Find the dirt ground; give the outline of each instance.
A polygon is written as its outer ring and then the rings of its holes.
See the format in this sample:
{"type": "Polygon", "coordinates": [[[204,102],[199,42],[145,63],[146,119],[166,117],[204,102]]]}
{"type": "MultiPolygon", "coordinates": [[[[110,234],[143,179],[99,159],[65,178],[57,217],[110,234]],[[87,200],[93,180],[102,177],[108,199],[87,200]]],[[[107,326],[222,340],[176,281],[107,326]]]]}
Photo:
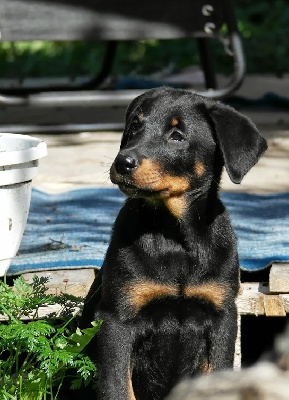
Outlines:
{"type": "MultiPolygon", "coordinates": [[[[85,187],[110,187],[109,174],[109,168],[119,148],[121,132],[81,132],[70,134],[34,134],[46,141],[48,148],[48,156],[40,161],[39,172],[37,177],[33,182],[34,187],[46,191],[55,193],[85,187]]],[[[289,190],[289,113],[282,111],[265,111],[239,110],[250,117],[257,126],[260,132],[268,141],[269,149],[254,168],[249,172],[240,185],[233,185],[225,172],[223,176],[222,189],[229,191],[242,191],[260,193],[283,192],[289,190]]],[[[250,98],[257,98],[270,91],[282,95],[287,95],[289,91],[289,78],[278,79],[270,76],[256,77],[248,77],[241,88],[236,94],[250,98]]],[[[111,109],[109,114],[112,121],[115,111],[111,109]]]]}
{"type": "MultiPolygon", "coordinates": [[[[38,177],[32,182],[35,188],[53,193],[85,187],[108,187],[112,186],[109,179],[109,168],[119,148],[121,133],[88,133],[84,133],[64,135],[41,135],[48,145],[48,156],[40,161],[38,177]]],[[[262,132],[265,137],[269,137],[268,142],[269,148],[253,169],[249,172],[240,185],[231,183],[225,171],[223,175],[222,189],[229,191],[243,191],[260,193],[281,192],[289,190],[289,130],[280,132],[274,131],[274,137],[271,137],[271,132],[262,132]]]]}

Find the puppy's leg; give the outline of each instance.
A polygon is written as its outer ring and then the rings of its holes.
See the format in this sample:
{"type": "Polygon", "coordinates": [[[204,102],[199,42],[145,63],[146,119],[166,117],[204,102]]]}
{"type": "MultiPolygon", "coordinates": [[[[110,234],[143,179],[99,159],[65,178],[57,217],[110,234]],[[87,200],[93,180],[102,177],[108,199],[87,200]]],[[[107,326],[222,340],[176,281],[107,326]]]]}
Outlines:
{"type": "Polygon", "coordinates": [[[98,371],[98,400],[135,400],[131,379],[132,372],[131,369],[131,359],[133,339],[133,330],[128,324],[124,324],[118,321],[112,316],[107,314],[103,315],[98,316],[104,321],[97,336],[96,354],[98,371]]]}
{"type": "Polygon", "coordinates": [[[218,324],[214,324],[213,330],[210,336],[210,348],[208,364],[208,371],[213,371],[225,369],[233,368],[234,357],[235,347],[235,343],[237,335],[237,311],[235,305],[231,305],[224,310],[222,317],[218,324]]]}

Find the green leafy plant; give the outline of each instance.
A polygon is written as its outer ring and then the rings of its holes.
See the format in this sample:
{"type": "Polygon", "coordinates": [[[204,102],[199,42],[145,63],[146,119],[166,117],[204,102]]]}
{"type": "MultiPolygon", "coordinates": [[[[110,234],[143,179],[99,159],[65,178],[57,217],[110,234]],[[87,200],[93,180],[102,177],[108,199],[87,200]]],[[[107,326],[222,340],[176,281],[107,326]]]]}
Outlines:
{"type": "Polygon", "coordinates": [[[98,331],[102,322],[93,322],[91,328],[81,330],[77,328],[75,310],[80,309],[83,299],[64,294],[57,296],[47,294],[47,286],[48,278],[34,276],[32,284],[26,283],[22,276],[16,279],[12,288],[4,282],[0,282],[0,314],[2,318],[0,325],[0,400],[56,400],[65,378],[69,380],[72,389],[80,388],[82,384],[87,385],[96,377],[96,369],[94,364],[84,352],[85,348],[98,331]],[[47,307],[52,305],[59,305],[60,309],[56,312],[51,313],[46,319],[39,319],[39,307],[47,307]]]}

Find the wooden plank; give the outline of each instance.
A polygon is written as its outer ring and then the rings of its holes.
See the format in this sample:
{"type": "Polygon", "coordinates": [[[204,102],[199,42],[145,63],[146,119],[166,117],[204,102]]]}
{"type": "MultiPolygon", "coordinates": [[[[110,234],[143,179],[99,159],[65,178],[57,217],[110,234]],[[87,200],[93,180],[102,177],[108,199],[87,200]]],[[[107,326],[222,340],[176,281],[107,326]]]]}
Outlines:
{"type": "Polygon", "coordinates": [[[266,316],[270,317],[271,316],[278,317],[282,317],[286,316],[286,312],[281,298],[279,295],[266,295],[268,296],[264,296],[264,304],[265,312],[266,316]]]}
{"type": "MultiPolygon", "coordinates": [[[[57,314],[61,311],[63,307],[62,306],[58,304],[53,304],[55,305],[49,305],[45,307],[39,307],[38,312],[38,319],[43,319],[50,315],[51,313],[55,313],[57,314]]],[[[26,321],[28,321],[32,319],[32,315],[30,316],[25,316],[21,318],[21,320],[26,321]]],[[[3,321],[7,321],[8,319],[9,318],[2,316],[4,315],[0,315],[0,322],[3,321]]],[[[75,315],[77,313],[79,309],[78,308],[74,310],[75,315]]]]}
{"type": "MultiPolygon", "coordinates": [[[[27,273],[22,275],[26,282],[31,283],[34,276],[36,275],[40,277],[48,277],[49,281],[46,286],[48,287],[47,294],[60,295],[61,293],[65,293],[79,297],[85,297],[95,277],[96,270],[91,268],[86,269],[68,270],[45,271],[34,273],[27,273]]],[[[58,313],[62,309],[62,305],[55,304],[53,305],[49,305],[45,307],[40,307],[38,311],[38,318],[41,319],[46,317],[53,312],[54,313],[58,313]]],[[[0,321],[4,321],[8,319],[1,315],[0,316],[0,321]]],[[[21,319],[28,320],[32,318],[28,316],[21,319]]],[[[75,309],[75,313],[79,310],[75,309]]]]}
{"type": "Polygon", "coordinates": [[[289,263],[277,263],[273,264],[270,270],[269,279],[269,284],[270,292],[277,293],[288,293],[289,291],[289,263]]]}
{"type": "Polygon", "coordinates": [[[234,363],[234,370],[240,370],[241,368],[241,317],[239,313],[238,316],[237,324],[238,324],[237,336],[235,344],[234,363]]]}
{"type": "MultiPolygon", "coordinates": [[[[236,301],[236,303],[239,315],[260,315],[284,317],[289,311],[289,294],[271,295],[267,284],[255,282],[249,283],[242,283],[240,293],[236,301]]],[[[94,279],[96,271],[95,269],[80,269],[76,270],[68,270],[46,271],[36,273],[29,273],[22,275],[27,282],[31,282],[34,275],[49,277],[50,279],[47,285],[49,294],[59,295],[61,293],[66,293],[77,296],[85,297],[94,279]]],[[[52,307],[45,307],[39,310],[39,315],[42,319],[53,311],[55,311],[60,308],[57,305],[52,307]]],[[[236,359],[236,366],[239,364],[236,359]]],[[[238,352],[237,347],[235,352],[238,352]]]]}
{"type": "Polygon", "coordinates": [[[288,315],[289,313],[289,294],[281,294],[279,295],[282,299],[282,302],[285,310],[288,315]]]}
{"type": "Polygon", "coordinates": [[[236,302],[239,314],[242,315],[256,315],[256,316],[265,314],[264,303],[264,294],[260,290],[260,284],[256,282],[250,283],[242,283],[241,286],[242,289],[238,297],[236,302]]]}
{"type": "Polygon", "coordinates": [[[81,297],[85,297],[94,279],[95,275],[95,269],[89,269],[65,270],[49,271],[45,271],[34,273],[29,273],[23,274],[24,280],[31,284],[34,275],[41,277],[48,277],[49,281],[47,285],[48,289],[47,293],[49,294],[58,295],[62,293],[65,293],[81,297]]]}

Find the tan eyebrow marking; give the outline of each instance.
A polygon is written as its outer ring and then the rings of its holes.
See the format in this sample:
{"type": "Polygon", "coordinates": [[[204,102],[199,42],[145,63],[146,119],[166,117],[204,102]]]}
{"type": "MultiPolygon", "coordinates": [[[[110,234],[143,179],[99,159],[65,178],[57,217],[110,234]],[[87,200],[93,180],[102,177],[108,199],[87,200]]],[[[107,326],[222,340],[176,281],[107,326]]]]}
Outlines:
{"type": "Polygon", "coordinates": [[[178,125],[179,124],[179,120],[177,118],[173,118],[171,121],[171,126],[174,127],[178,125]]]}

